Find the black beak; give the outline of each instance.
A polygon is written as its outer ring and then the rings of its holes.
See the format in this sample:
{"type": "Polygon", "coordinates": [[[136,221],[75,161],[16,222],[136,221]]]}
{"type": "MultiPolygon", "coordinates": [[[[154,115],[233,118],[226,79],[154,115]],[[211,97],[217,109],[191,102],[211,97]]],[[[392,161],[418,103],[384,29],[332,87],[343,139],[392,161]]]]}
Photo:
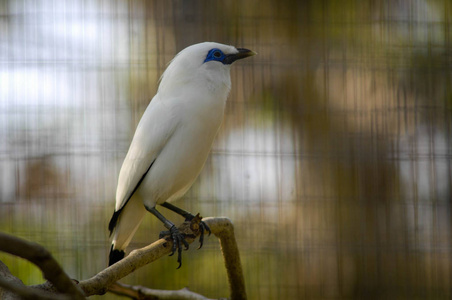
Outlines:
{"type": "Polygon", "coordinates": [[[223,61],[224,64],[231,64],[237,60],[252,56],[256,55],[257,53],[251,50],[243,48],[237,48],[237,49],[239,52],[235,54],[231,54],[227,55],[226,56],[223,61]]]}

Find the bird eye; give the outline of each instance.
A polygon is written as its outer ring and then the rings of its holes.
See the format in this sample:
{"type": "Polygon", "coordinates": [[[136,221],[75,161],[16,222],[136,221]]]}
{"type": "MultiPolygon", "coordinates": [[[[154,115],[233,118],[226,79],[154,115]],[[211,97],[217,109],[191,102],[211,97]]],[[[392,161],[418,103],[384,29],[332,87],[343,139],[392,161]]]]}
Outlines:
{"type": "Polygon", "coordinates": [[[220,62],[224,63],[223,62],[226,57],[226,56],[221,50],[217,48],[213,48],[208,52],[204,62],[215,61],[220,62]]]}

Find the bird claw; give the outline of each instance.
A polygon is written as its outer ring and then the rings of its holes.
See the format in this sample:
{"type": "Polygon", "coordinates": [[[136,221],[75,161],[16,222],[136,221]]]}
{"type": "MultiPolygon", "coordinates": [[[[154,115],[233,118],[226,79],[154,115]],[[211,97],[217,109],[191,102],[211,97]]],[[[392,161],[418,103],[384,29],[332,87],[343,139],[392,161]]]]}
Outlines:
{"type": "Polygon", "coordinates": [[[169,231],[164,231],[160,232],[159,237],[162,238],[169,235],[173,243],[172,247],[172,251],[169,256],[175,255],[176,249],[178,253],[178,257],[177,261],[180,265],[176,268],[178,269],[181,267],[182,263],[182,245],[184,245],[186,251],[187,250],[189,249],[189,245],[185,238],[184,234],[181,233],[175,225],[173,225],[170,229],[169,231]]]}
{"type": "MultiPolygon", "coordinates": [[[[168,231],[164,231],[160,232],[159,237],[160,239],[168,236],[173,242],[171,252],[169,256],[173,256],[177,249],[178,255],[177,262],[179,263],[178,270],[182,264],[182,244],[185,248],[185,250],[189,250],[189,244],[185,239],[185,235],[179,231],[179,230],[174,224],[168,231]]],[[[198,250],[202,248],[204,240],[204,233],[207,231],[211,236],[211,230],[208,225],[204,222],[199,220],[201,218],[198,213],[197,217],[198,217],[199,226],[200,236],[199,240],[200,244],[198,250]]],[[[192,215],[188,217],[187,216],[186,220],[191,222],[195,217],[192,215]]]]}
{"type": "MultiPolygon", "coordinates": [[[[202,248],[204,240],[204,233],[206,230],[209,234],[209,236],[211,235],[211,231],[209,227],[203,220],[199,221],[199,226],[200,236],[199,240],[200,244],[198,248],[197,248],[198,250],[202,248]]],[[[198,212],[198,214],[195,216],[191,214],[187,217],[186,217],[185,221],[191,222],[194,218],[197,218],[202,219],[198,212]]]]}
{"type": "Polygon", "coordinates": [[[201,221],[199,225],[200,232],[200,236],[199,240],[200,244],[198,248],[197,248],[198,250],[202,248],[204,240],[204,233],[206,230],[209,234],[209,236],[211,235],[211,231],[208,225],[203,221],[201,221]]]}

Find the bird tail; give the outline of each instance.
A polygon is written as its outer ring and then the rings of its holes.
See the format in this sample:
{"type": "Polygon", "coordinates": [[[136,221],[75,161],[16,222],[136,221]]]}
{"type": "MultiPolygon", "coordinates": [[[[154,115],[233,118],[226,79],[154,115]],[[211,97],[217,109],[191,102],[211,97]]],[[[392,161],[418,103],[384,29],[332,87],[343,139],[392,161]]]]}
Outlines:
{"type": "Polygon", "coordinates": [[[114,213],[111,221],[111,229],[114,233],[109,258],[109,266],[121,260],[125,255],[125,250],[139,226],[145,214],[146,210],[140,197],[133,196],[122,209],[114,213]],[[112,225],[112,221],[115,217],[116,219],[112,225]]]}
{"type": "Polygon", "coordinates": [[[112,244],[109,256],[109,266],[110,266],[124,258],[125,254],[125,251],[121,250],[114,249],[114,245],[112,244]]]}

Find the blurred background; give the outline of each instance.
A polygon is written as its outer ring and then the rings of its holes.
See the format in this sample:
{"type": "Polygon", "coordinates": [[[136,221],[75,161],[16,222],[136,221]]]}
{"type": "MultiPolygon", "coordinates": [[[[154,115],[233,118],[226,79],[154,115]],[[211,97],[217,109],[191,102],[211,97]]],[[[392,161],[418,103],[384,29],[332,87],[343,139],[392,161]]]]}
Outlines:
{"type": "MultiPolygon", "coordinates": [[[[50,0],[46,1],[0,0],[0,230],[40,243],[51,251],[72,278],[87,279],[106,267],[110,245],[107,225],[113,211],[117,177],[138,121],[158,88],[158,79],[173,56],[188,45],[204,41],[215,41],[251,49],[260,54],[232,66],[232,87],[223,124],[203,172],[189,193],[175,205],[205,216],[228,216],[234,222],[250,299],[354,299],[451,298],[452,277],[452,163],[452,4],[450,0],[238,1],[160,1],[50,0]]],[[[227,279],[218,242],[212,235],[199,252],[193,247],[184,253],[182,269],[176,271],[176,258],[166,257],[137,271],[122,282],[160,289],[179,289],[185,286],[208,297],[228,297],[227,279]]],[[[29,263],[1,253],[0,259],[28,285],[43,282],[40,271],[29,263]]],[[[142,247],[156,240],[163,227],[152,215],[146,217],[128,250],[142,247]]],[[[162,208],[162,213],[177,223],[183,219],[162,208]]],[[[103,298],[122,299],[107,293],[103,298]]]]}

